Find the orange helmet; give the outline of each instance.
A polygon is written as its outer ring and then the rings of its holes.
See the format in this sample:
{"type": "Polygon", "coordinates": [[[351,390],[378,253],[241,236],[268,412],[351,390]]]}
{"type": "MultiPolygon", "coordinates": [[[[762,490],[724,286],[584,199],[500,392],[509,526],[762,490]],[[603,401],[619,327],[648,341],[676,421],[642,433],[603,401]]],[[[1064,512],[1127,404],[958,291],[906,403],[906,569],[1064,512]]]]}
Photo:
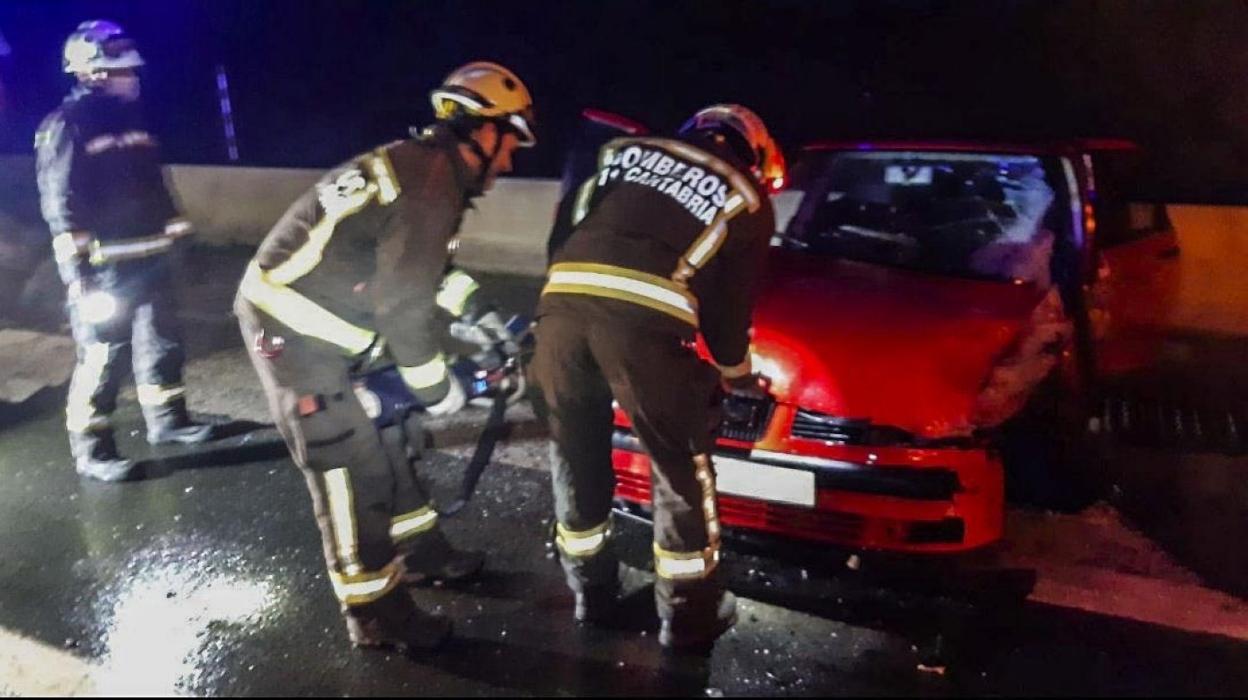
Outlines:
{"type": "Polygon", "coordinates": [[[430,95],[438,120],[452,119],[460,115],[495,120],[504,124],[517,134],[520,146],[527,147],[537,144],[533,129],[534,116],[532,98],[527,88],[513,72],[493,62],[477,61],[462,66],[449,74],[440,87],[432,91],[430,95]]]}
{"type": "Polygon", "coordinates": [[[698,130],[722,128],[730,129],[740,135],[748,145],[753,155],[753,162],[748,164],[749,171],[757,181],[770,189],[778,190],[784,185],[785,163],[781,150],[769,133],[761,118],[751,110],[739,104],[718,104],[699,110],[679,129],[681,134],[698,130]]]}

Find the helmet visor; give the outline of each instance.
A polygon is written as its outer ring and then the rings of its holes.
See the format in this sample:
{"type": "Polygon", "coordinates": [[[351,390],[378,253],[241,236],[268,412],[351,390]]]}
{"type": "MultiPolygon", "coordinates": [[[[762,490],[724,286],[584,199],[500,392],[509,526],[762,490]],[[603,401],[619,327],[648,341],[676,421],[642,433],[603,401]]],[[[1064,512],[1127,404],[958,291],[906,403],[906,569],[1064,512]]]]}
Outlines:
{"type": "Polygon", "coordinates": [[[533,130],[533,113],[532,109],[528,109],[521,113],[514,113],[509,115],[506,120],[509,127],[517,134],[520,147],[531,147],[535,145],[537,141],[536,136],[533,130]]]}
{"type": "Polygon", "coordinates": [[[115,60],[121,59],[130,55],[137,56],[138,52],[134,41],[126,37],[118,37],[108,39],[101,44],[100,49],[101,54],[104,58],[115,60]]]}

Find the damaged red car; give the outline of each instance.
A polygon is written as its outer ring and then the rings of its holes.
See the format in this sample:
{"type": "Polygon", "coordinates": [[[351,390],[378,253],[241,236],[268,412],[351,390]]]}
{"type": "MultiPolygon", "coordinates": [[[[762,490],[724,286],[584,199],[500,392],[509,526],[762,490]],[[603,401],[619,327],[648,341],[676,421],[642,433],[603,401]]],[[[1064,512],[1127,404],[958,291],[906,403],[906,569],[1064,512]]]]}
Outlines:
{"type": "MultiPolygon", "coordinates": [[[[778,226],[766,284],[753,317],[753,367],[771,380],[772,396],[764,401],[727,398],[716,454],[721,519],[730,529],[862,549],[956,554],[990,544],[1002,537],[1007,477],[1020,494],[1036,484],[1059,494],[1079,481],[1077,451],[1085,449],[1092,410],[1093,348],[1099,325],[1095,180],[1085,143],[1041,148],[969,143],[824,143],[805,148],[791,175],[791,189],[777,197],[778,226]]],[[[644,515],[650,500],[650,462],[618,409],[613,454],[619,508],[644,515]]]]}

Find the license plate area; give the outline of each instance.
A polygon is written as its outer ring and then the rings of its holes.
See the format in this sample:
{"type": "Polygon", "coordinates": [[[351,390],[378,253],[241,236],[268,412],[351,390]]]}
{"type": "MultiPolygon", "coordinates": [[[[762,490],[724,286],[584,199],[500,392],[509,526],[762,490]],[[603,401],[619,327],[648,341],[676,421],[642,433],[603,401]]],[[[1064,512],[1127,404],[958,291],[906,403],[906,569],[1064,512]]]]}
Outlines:
{"type": "Polygon", "coordinates": [[[714,461],[717,478],[717,491],[722,494],[813,508],[816,502],[816,480],[813,472],[770,465],[724,456],[715,456],[714,461]]]}

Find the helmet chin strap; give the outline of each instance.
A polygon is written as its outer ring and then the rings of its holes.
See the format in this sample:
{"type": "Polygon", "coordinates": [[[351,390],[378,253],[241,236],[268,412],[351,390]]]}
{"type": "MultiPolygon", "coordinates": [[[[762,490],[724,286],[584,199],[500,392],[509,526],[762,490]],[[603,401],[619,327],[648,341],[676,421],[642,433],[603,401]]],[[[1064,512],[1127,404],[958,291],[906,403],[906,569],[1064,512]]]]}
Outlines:
{"type": "Polygon", "coordinates": [[[501,150],[503,138],[502,128],[495,121],[496,135],[494,146],[491,152],[487,153],[478,140],[470,135],[464,139],[480,163],[474,195],[479,195],[484,193],[487,179],[493,164],[501,150]]]}

